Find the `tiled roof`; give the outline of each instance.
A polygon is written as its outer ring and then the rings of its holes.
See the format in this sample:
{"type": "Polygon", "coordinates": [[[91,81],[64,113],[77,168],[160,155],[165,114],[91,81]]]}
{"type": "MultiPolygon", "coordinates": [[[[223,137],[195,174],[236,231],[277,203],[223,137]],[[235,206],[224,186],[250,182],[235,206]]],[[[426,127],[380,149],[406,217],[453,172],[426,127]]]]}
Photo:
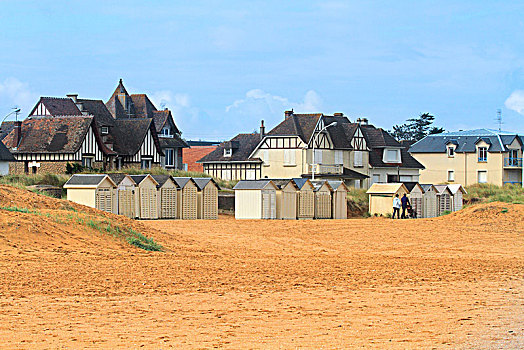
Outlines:
{"type": "Polygon", "coordinates": [[[111,114],[102,100],[82,99],[77,99],[77,101],[83,105],[83,109],[95,117],[95,121],[98,126],[114,126],[114,119],[111,114]]]}
{"type": "Polygon", "coordinates": [[[44,105],[49,113],[54,116],[81,116],[82,113],[74,102],[71,98],[45,97],[41,97],[39,101],[32,110],[29,114],[31,116],[41,102],[44,105]]]}
{"type": "MultiPolygon", "coordinates": [[[[192,171],[203,172],[203,165],[196,162],[208,154],[215,150],[218,146],[193,146],[190,148],[183,148],[183,160],[186,165],[187,163],[187,170],[192,171]]],[[[162,141],[161,137],[160,139],[161,143],[162,141]]]]}
{"type": "Polygon", "coordinates": [[[447,144],[452,143],[456,145],[455,153],[472,153],[476,152],[476,144],[481,141],[485,142],[489,145],[488,152],[503,152],[507,151],[507,147],[517,138],[521,145],[523,144],[524,136],[513,133],[505,132],[498,133],[489,129],[479,129],[466,131],[451,132],[433,135],[429,135],[412,145],[409,150],[412,153],[447,153],[447,144]]]}
{"type": "Polygon", "coordinates": [[[157,111],[155,107],[149,99],[146,94],[132,94],[130,95],[134,108],[134,118],[153,118],[153,111],[157,111]]]}
{"type": "Polygon", "coordinates": [[[93,117],[89,116],[72,116],[68,117],[57,117],[27,118],[22,122],[21,131],[21,140],[19,146],[15,145],[14,130],[4,139],[4,143],[11,149],[17,147],[16,153],[75,153],[80,147],[89,128],[93,122],[93,117]]]}
{"type": "Polygon", "coordinates": [[[4,143],[0,141],[0,161],[14,161],[15,159],[13,155],[12,155],[4,144],[4,143]]]}
{"type": "Polygon", "coordinates": [[[114,140],[114,149],[118,154],[125,155],[133,155],[137,153],[142,145],[148,130],[152,131],[153,138],[158,149],[162,154],[158,137],[154,128],[152,119],[146,119],[138,118],[136,119],[119,119],[115,120],[115,127],[113,128],[114,140]]]}
{"type": "Polygon", "coordinates": [[[216,149],[202,158],[198,161],[199,163],[216,162],[246,161],[254,161],[261,162],[260,158],[248,158],[252,152],[260,142],[260,134],[239,134],[229,141],[221,143],[216,149]],[[227,143],[231,143],[233,142],[238,142],[238,148],[234,149],[231,157],[224,157],[224,152],[227,143]]]}
{"type": "Polygon", "coordinates": [[[11,131],[14,127],[14,121],[5,121],[1,124],[0,129],[0,141],[4,139],[11,131]]]}
{"type": "Polygon", "coordinates": [[[369,151],[369,162],[372,167],[390,167],[394,168],[398,167],[402,168],[419,169],[424,169],[424,166],[419,162],[404,148],[401,149],[401,163],[383,163],[383,152],[386,150],[383,148],[376,148],[369,151]]]}
{"type": "Polygon", "coordinates": [[[310,139],[313,133],[318,121],[322,115],[320,112],[315,114],[294,114],[288,117],[278,125],[267,133],[267,135],[274,136],[281,136],[296,135],[300,137],[303,141],[307,143],[310,139]]]}
{"type": "Polygon", "coordinates": [[[172,147],[173,148],[185,148],[189,147],[186,142],[177,135],[172,136],[174,137],[168,138],[159,136],[158,138],[159,138],[160,147],[163,149],[172,147]]]}
{"type": "Polygon", "coordinates": [[[368,145],[368,147],[374,148],[387,147],[402,147],[400,143],[392,137],[389,133],[384,130],[380,128],[376,128],[375,126],[371,125],[361,125],[361,129],[368,145]]]}

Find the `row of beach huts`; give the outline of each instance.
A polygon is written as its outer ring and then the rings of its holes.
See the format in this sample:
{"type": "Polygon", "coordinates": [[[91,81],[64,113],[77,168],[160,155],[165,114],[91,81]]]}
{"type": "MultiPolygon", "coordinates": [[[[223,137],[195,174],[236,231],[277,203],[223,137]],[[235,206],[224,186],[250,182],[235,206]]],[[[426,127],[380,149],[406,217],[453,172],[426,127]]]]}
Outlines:
{"type": "Polygon", "coordinates": [[[116,214],[123,215],[131,218],[146,219],[218,219],[218,197],[219,185],[211,178],[173,177],[169,175],[130,175],[119,173],[109,174],[74,174],[63,187],[67,190],[67,199],[74,202],[116,214]]]}
{"type": "Polygon", "coordinates": [[[290,220],[303,219],[347,219],[347,195],[348,189],[342,181],[333,181],[325,180],[317,181],[301,178],[287,179],[242,180],[234,187],[235,195],[235,219],[286,219],[290,220]]]}
{"type": "Polygon", "coordinates": [[[445,184],[439,185],[412,183],[374,183],[367,192],[369,196],[369,211],[371,215],[385,215],[392,213],[393,199],[397,193],[401,198],[405,193],[409,199],[417,218],[430,218],[439,216],[446,213],[460,210],[463,206],[463,199],[466,191],[461,184],[445,184]]]}

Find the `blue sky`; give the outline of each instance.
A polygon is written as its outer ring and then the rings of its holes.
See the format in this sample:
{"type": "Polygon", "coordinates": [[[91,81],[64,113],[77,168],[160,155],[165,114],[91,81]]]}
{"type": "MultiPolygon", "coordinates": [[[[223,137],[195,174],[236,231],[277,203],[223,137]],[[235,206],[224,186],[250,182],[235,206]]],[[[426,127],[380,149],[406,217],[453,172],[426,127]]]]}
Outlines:
{"type": "Polygon", "coordinates": [[[351,120],[366,116],[373,124],[387,129],[421,113],[428,112],[436,116],[436,124],[451,130],[485,127],[496,128],[496,109],[502,109],[505,130],[524,132],[524,3],[485,1],[183,1],[0,1],[0,116],[5,116],[14,105],[21,106],[25,117],[40,96],[64,96],[68,93],[78,93],[81,97],[108,100],[120,77],[130,93],[148,93],[159,109],[162,104],[174,111],[177,123],[187,139],[228,139],[240,132],[250,132],[258,128],[261,118],[270,129],[283,119],[284,110],[291,108],[298,112],[344,112],[351,120]]]}

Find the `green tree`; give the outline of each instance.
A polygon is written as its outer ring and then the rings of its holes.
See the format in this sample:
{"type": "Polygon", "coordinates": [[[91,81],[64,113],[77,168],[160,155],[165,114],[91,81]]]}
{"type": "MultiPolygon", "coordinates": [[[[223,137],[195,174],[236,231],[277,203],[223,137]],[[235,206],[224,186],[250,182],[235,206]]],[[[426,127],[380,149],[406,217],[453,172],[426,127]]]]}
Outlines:
{"type": "Polygon", "coordinates": [[[399,125],[393,126],[393,130],[389,133],[399,141],[405,140],[412,141],[418,141],[426,136],[430,134],[438,134],[444,132],[444,128],[431,126],[436,118],[428,113],[424,113],[419,116],[420,117],[408,119],[406,123],[399,125]]]}

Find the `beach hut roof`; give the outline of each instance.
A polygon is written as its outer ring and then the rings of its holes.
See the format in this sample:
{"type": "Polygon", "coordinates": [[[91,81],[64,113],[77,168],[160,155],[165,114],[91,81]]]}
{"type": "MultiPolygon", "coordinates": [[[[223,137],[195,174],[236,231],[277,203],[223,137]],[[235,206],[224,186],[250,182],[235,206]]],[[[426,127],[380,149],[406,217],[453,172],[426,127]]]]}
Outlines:
{"type": "Polygon", "coordinates": [[[265,179],[267,180],[242,180],[237,183],[233,189],[236,190],[250,190],[263,189],[269,184],[271,184],[275,189],[279,188],[270,180],[265,179]]]}
{"type": "Polygon", "coordinates": [[[107,175],[103,174],[75,174],[64,184],[64,188],[80,187],[91,188],[95,188],[107,178],[115,187],[117,186],[113,180],[107,175]]]}
{"type": "Polygon", "coordinates": [[[398,192],[401,188],[403,188],[405,192],[409,192],[406,187],[403,183],[374,183],[369,189],[366,193],[371,194],[394,194],[398,192]]]}
{"type": "Polygon", "coordinates": [[[458,191],[462,191],[465,194],[467,194],[466,190],[465,190],[461,184],[450,184],[448,185],[447,186],[453,195],[455,195],[458,191]]]}
{"type": "Polygon", "coordinates": [[[201,190],[210,182],[213,182],[217,187],[220,191],[220,187],[216,181],[212,178],[193,178],[193,180],[195,183],[198,189],[201,190]]]}

